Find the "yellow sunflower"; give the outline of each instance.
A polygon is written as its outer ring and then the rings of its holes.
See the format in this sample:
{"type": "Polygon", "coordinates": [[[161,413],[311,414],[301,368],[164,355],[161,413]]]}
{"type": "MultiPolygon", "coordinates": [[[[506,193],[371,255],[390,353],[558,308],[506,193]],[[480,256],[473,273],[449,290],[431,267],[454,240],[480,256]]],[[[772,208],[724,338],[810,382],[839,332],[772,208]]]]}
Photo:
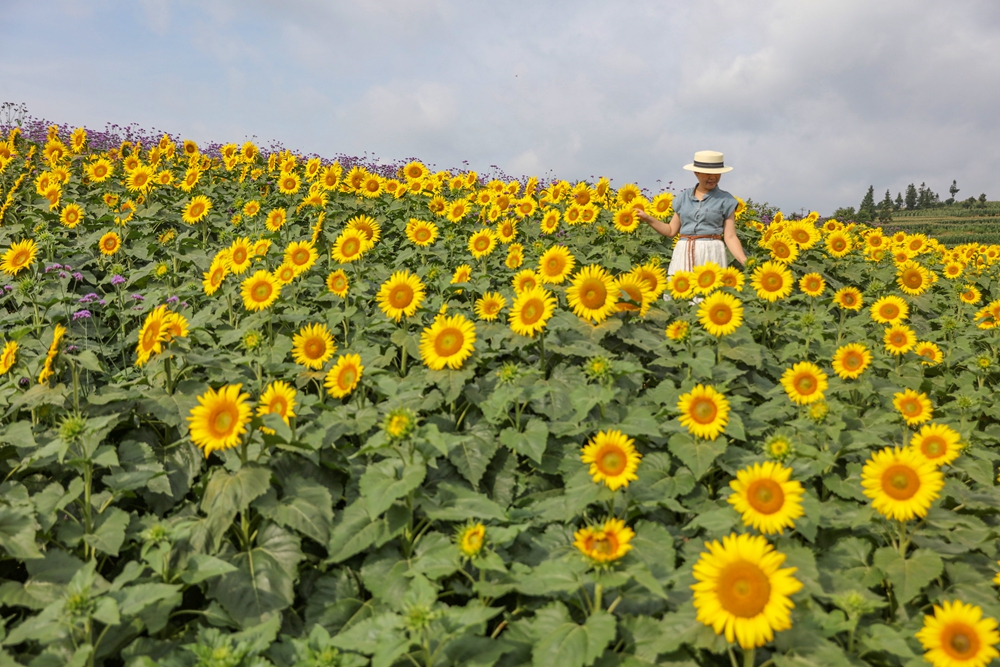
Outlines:
{"type": "Polygon", "coordinates": [[[856,379],[865,371],[870,364],[872,359],[871,353],[866,346],[860,343],[851,343],[838,348],[834,354],[832,364],[834,372],[842,379],[856,379]]]}
{"type": "Polygon", "coordinates": [[[572,271],[575,265],[575,259],[566,247],[557,245],[545,251],[540,258],[537,272],[541,283],[561,284],[572,271]]]}
{"type": "Polygon", "coordinates": [[[312,267],[318,259],[318,253],[314,244],[310,241],[293,241],[285,248],[283,256],[283,262],[290,265],[294,268],[296,275],[300,275],[312,267]]]}
{"type": "Polygon", "coordinates": [[[286,195],[292,195],[299,191],[301,185],[301,181],[298,175],[294,173],[286,172],[280,175],[277,182],[277,186],[280,193],[286,195]]]}
{"type": "Polygon", "coordinates": [[[15,275],[22,270],[31,266],[37,255],[38,247],[33,239],[26,239],[21,241],[13,243],[8,250],[4,253],[0,267],[4,273],[11,275],[15,275]]]}
{"type": "Polygon", "coordinates": [[[477,231],[470,236],[468,243],[468,249],[474,258],[478,259],[489,256],[497,246],[497,238],[492,229],[486,228],[477,231]]]}
{"type": "Polygon", "coordinates": [[[506,305],[506,299],[498,292],[486,292],[483,296],[476,301],[474,309],[477,317],[482,320],[488,321],[492,321],[496,320],[500,312],[506,305]]]}
{"type": "Polygon", "coordinates": [[[906,261],[897,268],[897,284],[904,293],[913,296],[917,296],[923,294],[929,288],[932,281],[930,272],[924,267],[918,263],[913,261],[906,261]]]}
{"type": "Polygon", "coordinates": [[[612,220],[614,226],[619,232],[631,234],[639,227],[640,219],[636,213],[632,208],[629,207],[620,209],[614,213],[612,220]]]}
{"type": "Polygon", "coordinates": [[[381,285],[376,298],[379,307],[386,316],[397,322],[404,316],[412,317],[425,299],[425,286],[417,275],[404,270],[395,272],[381,285]]]}
{"type": "Polygon", "coordinates": [[[900,521],[907,521],[917,517],[924,517],[944,484],[944,478],[937,466],[915,450],[886,447],[882,450],[874,453],[862,468],[862,485],[864,494],[873,500],[872,507],[887,518],[900,521]]]}
{"type": "Polygon", "coordinates": [[[457,267],[453,273],[450,284],[460,284],[470,282],[472,267],[467,264],[462,264],[457,267]]]}
{"type": "Polygon", "coordinates": [[[509,246],[505,261],[505,265],[507,268],[512,270],[517,269],[523,264],[523,246],[518,243],[513,243],[509,246]]]}
{"type": "Polygon", "coordinates": [[[373,217],[361,214],[353,217],[346,222],[345,229],[356,229],[361,231],[372,248],[381,238],[381,226],[373,217]]]}
{"type": "Polygon", "coordinates": [[[667,284],[670,294],[673,299],[688,299],[693,297],[697,292],[695,277],[693,272],[685,271],[681,270],[676,272],[669,277],[667,284]]]}
{"type": "Polygon", "coordinates": [[[432,222],[415,219],[411,219],[407,225],[405,232],[407,237],[411,242],[420,247],[426,247],[432,245],[438,237],[438,227],[432,222]]]}
{"type": "Polygon", "coordinates": [[[715,292],[704,299],[699,305],[698,313],[699,321],[707,332],[718,337],[731,334],[743,323],[743,306],[739,299],[732,295],[724,292],[715,292]]]}
{"type": "Polygon", "coordinates": [[[429,170],[420,161],[412,161],[403,167],[403,176],[409,181],[423,180],[429,174],[429,170]]]}
{"type": "Polygon", "coordinates": [[[805,491],[798,481],[790,480],[792,470],[774,461],[766,461],[738,471],[736,479],[729,483],[734,492],[727,500],[742,515],[743,523],[765,534],[781,533],[785,528],[794,528],[794,520],[804,515],[801,501],[805,491]]]}
{"type": "Polygon", "coordinates": [[[833,300],[842,310],[848,310],[859,311],[863,305],[863,300],[862,293],[857,288],[850,286],[839,289],[834,295],[833,300]]]}
{"type": "Polygon", "coordinates": [[[167,341],[167,309],[165,305],[160,305],[148,314],[139,332],[136,350],[137,356],[135,366],[141,366],[148,362],[153,354],[159,354],[162,350],[163,343],[167,341]]]}
{"type": "Polygon", "coordinates": [[[692,587],[698,621],[710,627],[729,642],[738,642],[745,650],[762,646],[773,639],[775,632],[791,628],[790,610],[795,606],[789,596],[800,590],[803,585],[793,576],[798,568],[780,568],[787,556],[775,550],[763,536],[730,534],[720,543],[716,541],[706,543],[707,553],[703,551],[692,569],[696,582],[692,587]]]}
{"type": "Polygon", "coordinates": [[[981,299],[981,293],[978,288],[972,285],[966,285],[964,289],[960,292],[959,297],[960,301],[967,304],[974,305],[979,303],[981,299]]]}
{"type": "Polygon", "coordinates": [[[560,221],[560,212],[556,209],[552,208],[547,211],[540,222],[540,229],[543,234],[552,234],[558,229],[560,221]]]}
{"type": "Polygon", "coordinates": [[[359,354],[347,354],[339,357],[326,375],[324,385],[330,395],[336,398],[343,398],[352,392],[357,386],[362,376],[364,369],[359,354]]]}
{"type": "Polygon", "coordinates": [[[274,270],[273,275],[275,279],[280,285],[284,286],[292,283],[297,275],[296,269],[293,265],[283,262],[274,270]]]}
{"type": "Polygon", "coordinates": [[[933,606],[934,616],[924,616],[924,626],[915,634],[925,650],[924,659],[934,667],[985,667],[1000,655],[996,647],[1000,640],[997,621],[989,617],[984,618],[980,607],[955,600],[933,606]]]}
{"type": "Polygon", "coordinates": [[[634,440],[617,430],[599,431],[599,433],[581,450],[583,463],[590,464],[589,473],[596,484],[602,482],[614,492],[621,487],[627,487],[630,481],[638,480],[636,472],[641,456],[634,447],[634,440]]]}
{"type": "Polygon", "coordinates": [[[794,364],[791,368],[786,369],[781,379],[781,383],[790,399],[797,404],[806,405],[822,399],[825,391],[828,387],[827,376],[819,367],[809,361],[805,361],[794,364]]]}
{"type": "Polygon", "coordinates": [[[792,264],[799,255],[799,250],[798,245],[782,232],[773,236],[767,245],[772,259],[783,264],[792,264]]]}
{"type": "Polygon", "coordinates": [[[910,440],[909,447],[923,455],[927,459],[938,466],[951,463],[962,451],[959,433],[948,426],[943,424],[925,424],[910,440]]]}
{"type": "Polygon", "coordinates": [[[320,323],[303,326],[293,338],[293,358],[295,362],[310,369],[317,370],[322,368],[326,361],[330,359],[336,351],[337,347],[329,330],[325,324],[320,323]]]}
{"type": "Polygon", "coordinates": [[[420,342],[420,352],[423,363],[433,370],[441,370],[446,367],[455,370],[461,368],[466,359],[472,354],[476,337],[475,324],[460,314],[449,316],[438,314],[431,326],[423,329],[420,342]]]}
{"type": "Polygon", "coordinates": [[[633,268],[632,273],[645,282],[653,300],[657,299],[667,290],[667,278],[666,273],[657,260],[633,268]]]}
{"type": "Polygon", "coordinates": [[[8,341],[4,346],[2,352],[0,352],[0,375],[6,374],[15,364],[19,347],[17,342],[13,341],[8,341]]]}
{"type": "Polygon", "coordinates": [[[574,533],[574,544],[584,555],[597,564],[604,564],[612,562],[621,558],[633,548],[630,542],[635,535],[634,531],[625,525],[624,521],[612,518],[606,520],[601,526],[585,527],[574,533]]]}
{"type": "Polygon", "coordinates": [[[568,302],[574,313],[580,318],[598,324],[603,321],[615,311],[617,302],[617,292],[614,278],[602,267],[598,265],[588,265],[576,273],[566,291],[568,302]]]}
{"type": "Polygon", "coordinates": [[[751,283],[760,298],[770,302],[786,298],[791,292],[793,285],[793,277],[790,271],[781,263],[772,261],[767,261],[754,270],[751,283]]]}
{"type": "Polygon", "coordinates": [[[721,280],[722,268],[714,262],[710,261],[693,269],[695,287],[696,291],[702,294],[709,294],[721,285],[721,280]]]}
{"type": "Polygon", "coordinates": [[[926,394],[909,389],[894,394],[893,405],[905,420],[908,425],[917,425],[929,420],[933,417],[933,408],[931,402],[926,394]]]}
{"type": "Polygon", "coordinates": [[[909,306],[902,298],[895,295],[887,295],[876,300],[872,305],[870,310],[871,318],[875,322],[883,324],[895,324],[907,318],[909,313],[909,306]]]}
{"type": "Polygon", "coordinates": [[[940,364],[943,359],[943,353],[935,343],[927,341],[918,341],[914,349],[915,354],[922,357],[921,364],[930,366],[940,364]]]}
{"type": "Polygon", "coordinates": [[[843,257],[849,253],[853,246],[853,241],[850,235],[846,231],[838,230],[829,234],[826,239],[826,245],[828,254],[832,257],[837,258],[843,257]]]}
{"type": "Polygon", "coordinates": [[[296,404],[296,390],[287,383],[279,380],[270,383],[265,391],[260,397],[257,412],[258,417],[268,414],[278,414],[286,424],[289,424],[289,419],[296,416],[294,411],[296,404]]]}
{"type": "Polygon", "coordinates": [[[668,339],[675,341],[681,341],[686,340],[690,332],[690,326],[688,322],[684,320],[675,320],[668,325],[665,330],[665,334],[668,339]]]}
{"type": "Polygon", "coordinates": [[[233,274],[238,275],[245,273],[251,266],[254,254],[254,245],[247,237],[237,237],[229,247],[229,269],[233,274]]]}
{"type": "Polygon", "coordinates": [[[615,285],[619,294],[625,298],[618,301],[615,307],[620,312],[633,312],[638,311],[640,317],[645,317],[649,310],[653,301],[652,294],[648,289],[647,283],[633,273],[619,275],[615,280],[615,285]]]}
{"type": "Polygon", "coordinates": [[[821,296],[825,289],[825,282],[821,275],[817,273],[807,273],[799,280],[799,289],[808,296],[815,298],[821,296]]]}
{"type": "Polygon", "coordinates": [[[704,386],[699,384],[690,392],[680,396],[676,407],[681,413],[679,418],[682,425],[686,427],[691,434],[699,438],[710,440],[716,439],[724,430],[728,422],[729,404],[724,395],[717,391],[711,386],[704,386]]]}
{"type": "Polygon", "coordinates": [[[455,540],[460,552],[467,558],[473,558],[480,553],[484,545],[486,537],[486,531],[485,526],[481,523],[471,523],[471,522],[457,532],[455,540]]]}
{"type": "Polygon", "coordinates": [[[883,338],[887,352],[897,355],[905,354],[916,346],[917,340],[915,332],[909,327],[903,324],[897,324],[886,328],[883,338]]]}
{"type": "Polygon", "coordinates": [[[241,384],[223,386],[218,392],[210,388],[198,398],[199,405],[192,408],[188,417],[190,435],[194,444],[203,450],[206,458],[214,451],[236,447],[247,430],[246,426],[251,418],[250,394],[240,392],[241,384]]]}
{"type": "Polygon", "coordinates": [[[83,218],[84,211],[82,207],[74,203],[66,205],[60,213],[60,223],[64,226],[70,229],[75,228],[83,218]]]}
{"type": "Polygon", "coordinates": [[[272,305],[280,295],[281,286],[268,271],[260,270],[242,281],[241,288],[241,295],[246,309],[256,311],[262,310],[272,305]]]}
{"type": "Polygon", "coordinates": [[[536,272],[530,269],[524,269],[515,274],[512,280],[512,284],[515,294],[520,294],[524,292],[538,287],[541,283],[536,272]]]}
{"type": "Polygon", "coordinates": [[[364,233],[360,230],[356,229],[346,229],[336,238],[331,252],[333,259],[342,264],[354,262],[361,258],[363,254],[371,248],[364,233]]]}
{"type": "Polygon", "coordinates": [[[268,230],[272,232],[278,232],[287,220],[287,210],[283,208],[276,208],[269,211],[265,219],[265,225],[268,230]]]}
{"type": "Polygon", "coordinates": [[[224,254],[217,254],[213,259],[208,271],[204,273],[203,286],[206,295],[212,295],[218,290],[229,271],[229,263],[228,256],[224,254]]]}
{"type": "Polygon", "coordinates": [[[343,269],[339,269],[330,273],[327,277],[326,282],[327,287],[330,292],[342,298],[345,297],[349,288],[349,280],[343,269]]]}
{"type": "Polygon", "coordinates": [[[99,249],[101,253],[106,256],[111,256],[117,253],[121,246],[121,238],[117,233],[112,231],[104,234],[99,241],[99,249]]]}
{"type": "Polygon", "coordinates": [[[67,330],[62,324],[56,324],[53,329],[53,338],[48,348],[45,360],[44,359],[43,367],[38,377],[38,384],[46,383],[50,377],[54,374],[52,367],[59,349],[60,342],[67,332],[67,330]]]}
{"type": "Polygon", "coordinates": [[[200,221],[208,214],[212,207],[212,202],[204,195],[199,195],[192,198],[185,206],[182,212],[182,221],[188,224],[194,224],[200,221]]]}
{"type": "Polygon", "coordinates": [[[557,302],[555,297],[540,285],[518,293],[511,307],[508,318],[511,329],[516,333],[524,336],[533,337],[535,333],[542,331],[553,313],[557,302]]]}

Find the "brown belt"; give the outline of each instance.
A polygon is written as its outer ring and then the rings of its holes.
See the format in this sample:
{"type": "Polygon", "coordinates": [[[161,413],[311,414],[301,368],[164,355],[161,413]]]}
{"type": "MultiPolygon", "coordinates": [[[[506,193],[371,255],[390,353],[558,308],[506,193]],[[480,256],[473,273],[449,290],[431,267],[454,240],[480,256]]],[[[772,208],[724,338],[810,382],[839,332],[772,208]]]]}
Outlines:
{"type": "Polygon", "coordinates": [[[691,235],[679,234],[680,238],[688,241],[686,250],[687,250],[687,264],[684,270],[693,270],[694,266],[695,241],[698,239],[703,239],[722,240],[722,236],[715,234],[691,235]]]}

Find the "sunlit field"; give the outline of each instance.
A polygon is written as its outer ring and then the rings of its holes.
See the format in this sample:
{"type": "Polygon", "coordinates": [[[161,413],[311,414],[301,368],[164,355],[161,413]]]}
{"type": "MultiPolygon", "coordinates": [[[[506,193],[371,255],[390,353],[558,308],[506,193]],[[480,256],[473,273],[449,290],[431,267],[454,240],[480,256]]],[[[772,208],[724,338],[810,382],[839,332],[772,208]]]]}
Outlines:
{"type": "Polygon", "coordinates": [[[306,156],[246,143],[204,146],[165,135],[34,126],[0,134],[0,591],[3,664],[244,667],[755,666],[986,666],[997,653],[1000,408],[997,404],[1000,245],[946,246],[930,237],[821,218],[785,219],[742,199],[736,226],[751,259],[745,269],[707,265],[666,277],[672,244],[638,220],[636,209],[669,221],[673,195],[628,184],[503,179],[409,163],[388,166],[306,156]]]}

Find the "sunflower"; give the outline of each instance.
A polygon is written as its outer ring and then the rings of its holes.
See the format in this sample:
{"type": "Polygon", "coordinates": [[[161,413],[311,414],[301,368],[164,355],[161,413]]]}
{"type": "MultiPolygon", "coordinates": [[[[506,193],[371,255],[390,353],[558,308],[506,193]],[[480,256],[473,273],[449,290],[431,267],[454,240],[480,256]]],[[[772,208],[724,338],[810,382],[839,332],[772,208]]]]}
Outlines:
{"type": "Polygon", "coordinates": [[[981,292],[974,285],[966,285],[959,295],[960,301],[967,304],[974,305],[979,303],[981,299],[981,292]]]}
{"type": "Polygon", "coordinates": [[[356,229],[344,229],[335,241],[331,252],[333,259],[342,264],[353,262],[361,258],[363,254],[371,248],[364,233],[360,230],[356,229]]]}
{"type": "Polygon", "coordinates": [[[274,270],[272,274],[277,282],[282,286],[290,284],[293,282],[297,274],[296,267],[286,262],[283,262],[274,270]]]}
{"type": "Polygon", "coordinates": [[[394,272],[380,287],[377,297],[378,306],[386,316],[397,322],[404,316],[412,317],[423,302],[425,297],[425,286],[417,275],[411,273],[407,270],[394,272]]]}
{"type": "Polygon", "coordinates": [[[265,221],[265,225],[268,230],[272,232],[278,232],[287,220],[287,210],[283,208],[276,208],[270,210],[266,216],[265,221]]]}
{"type": "Polygon", "coordinates": [[[602,322],[616,310],[618,292],[616,288],[615,279],[602,267],[598,265],[588,265],[576,273],[566,291],[566,295],[570,306],[575,314],[582,319],[598,324],[602,322]]]}
{"type": "Polygon", "coordinates": [[[908,317],[909,311],[908,305],[901,297],[894,295],[887,295],[876,300],[872,305],[870,309],[871,319],[877,323],[886,324],[896,324],[908,317]]]}
{"type": "Polygon", "coordinates": [[[523,263],[523,246],[518,243],[513,243],[509,246],[505,262],[505,266],[512,270],[519,268],[523,263]]]}
{"type": "Polygon", "coordinates": [[[696,291],[702,294],[709,294],[721,285],[721,276],[722,268],[714,262],[710,261],[693,269],[695,287],[696,291]]]}
{"type": "Polygon", "coordinates": [[[797,244],[784,234],[780,233],[773,236],[768,243],[767,247],[770,251],[771,258],[776,261],[787,265],[793,263],[798,256],[799,250],[797,244]]]}
{"type": "Polygon", "coordinates": [[[962,262],[953,260],[946,262],[943,273],[946,278],[952,280],[958,279],[963,274],[965,267],[962,262]]]}
{"type": "Polygon", "coordinates": [[[831,232],[826,239],[827,252],[831,257],[838,258],[843,257],[849,253],[853,246],[853,241],[850,235],[846,232],[841,230],[831,232]]]}
{"type": "Polygon", "coordinates": [[[632,549],[631,540],[635,535],[634,531],[625,525],[624,520],[609,518],[599,527],[584,527],[574,533],[574,544],[584,555],[597,564],[606,564],[619,559],[632,549]]]}
{"type": "Polygon", "coordinates": [[[126,189],[130,192],[147,193],[153,183],[154,169],[147,165],[139,165],[128,173],[125,180],[126,189]]]}
{"type": "Polygon", "coordinates": [[[364,369],[359,354],[347,354],[340,356],[327,373],[324,384],[329,394],[335,398],[343,398],[354,390],[362,376],[364,369]]]}
{"type": "Polygon", "coordinates": [[[648,289],[647,283],[633,273],[619,275],[615,280],[615,285],[619,294],[623,295],[629,300],[619,300],[616,306],[618,312],[631,312],[638,311],[640,317],[645,317],[653,301],[652,294],[648,289]]]}
{"type": "Polygon", "coordinates": [[[227,255],[217,254],[213,259],[208,271],[204,273],[203,287],[206,295],[214,294],[218,289],[229,272],[229,260],[227,255]]]}
{"type": "Polygon", "coordinates": [[[223,386],[218,392],[210,388],[198,398],[199,405],[192,408],[188,417],[190,435],[194,444],[203,449],[206,458],[214,451],[236,447],[247,430],[246,426],[251,418],[250,394],[240,392],[241,384],[223,386]]]}
{"type": "Polygon", "coordinates": [[[872,359],[871,353],[866,346],[860,343],[851,343],[838,348],[834,354],[832,364],[834,372],[842,379],[856,379],[865,371],[870,364],[872,359]]]}
{"type": "Polygon", "coordinates": [[[892,354],[899,355],[906,353],[916,346],[917,340],[915,332],[909,327],[903,324],[897,324],[886,328],[883,340],[885,344],[886,350],[892,354]]]}
{"type": "Polygon", "coordinates": [[[798,221],[786,227],[784,231],[787,236],[798,245],[801,250],[806,250],[814,246],[821,239],[821,234],[813,224],[802,221],[798,221]]]}
{"type": "Polygon", "coordinates": [[[721,271],[720,279],[722,286],[731,288],[737,291],[742,292],[745,282],[745,277],[743,272],[734,267],[726,267],[721,271]]]}
{"type": "Polygon", "coordinates": [[[517,225],[516,221],[510,219],[506,219],[498,222],[495,232],[497,240],[502,243],[505,244],[511,243],[517,236],[517,225]]]}
{"type": "Polygon", "coordinates": [[[423,329],[420,341],[420,352],[423,363],[433,370],[441,370],[446,366],[454,370],[461,368],[465,360],[472,354],[476,337],[475,325],[461,314],[450,316],[438,314],[431,326],[423,329]]]}
{"type": "Polygon", "coordinates": [[[432,222],[411,218],[406,227],[405,233],[407,237],[411,242],[420,247],[426,247],[432,245],[438,236],[438,227],[432,222]]]}
{"type": "Polygon", "coordinates": [[[541,284],[537,273],[530,269],[524,269],[515,274],[512,280],[512,284],[515,294],[520,294],[526,291],[533,289],[541,284]]]}
{"type": "Polygon", "coordinates": [[[160,305],[148,314],[138,335],[136,366],[141,366],[148,362],[153,354],[159,354],[162,350],[162,345],[167,339],[166,323],[167,309],[165,305],[160,305]]]}
{"type": "Polygon", "coordinates": [[[873,508],[889,519],[905,521],[918,517],[924,517],[944,484],[944,478],[938,467],[916,450],[887,447],[872,455],[862,470],[862,481],[863,493],[873,500],[873,508]]]}
{"type": "Polygon", "coordinates": [[[43,367],[38,377],[38,384],[46,383],[53,374],[52,367],[59,349],[59,345],[67,330],[62,324],[55,324],[53,331],[53,338],[48,348],[45,360],[44,359],[43,367]]]}
{"type": "Polygon", "coordinates": [[[756,268],[752,276],[752,284],[759,297],[770,302],[786,298],[791,292],[793,285],[793,276],[785,266],[778,262],[768,261],[756,268]]]}
{"type": "Polygon", "coordinates": [[[482,320],[488,321],[492,321],[496,320],[500,312],[506,305],[506,299],[498,292],[486,292],[483,296],[476,301],[474,309],[477,317],[482,320]]]}
{"type": "Polygon", "coordinates": [[[561,284],[572,271],[575,265],[575,259],[565,246],[555,245],[544,252],[540,258],[537,272],[541,283],[561,284]]]}
{"type": "Polygon", "coordinates": [[[364,233],[365,238],[370,247],[377,243],[381,238],[381,225],[373,218],[366,215],[358,215],[348,220],[344,229],[357,229],[364,233]]]}
{"type": "Polygon", "coordinates": [[[477,231],[470,236],[468,243],[468,249],[474,258],[478,259],[489,256],[493,251],[497,244],[497,238],[492,229],[486,228],[477,231]]]}
{"type": "Polygon", "coordinates": [[[403,167],[403,176],[409,181],[421,180],[428,176],[429,170],[420,161],[412,161],[403,167]]]}
{"type": "Polygon", "coordinates": [[[241,287],[241,295],[246,309],[256,311],[262,310],[272,305],[280,295],[281,286],[269,272],[263,270],[259,270],[251,276],[243,280],[241,287]]]}
{"type": "Polygon", "coordinates": [[[471,278],[471,273],[472,269],[470,265],[466,264],[462,264],[457,267],[453,273],[450,284],[456,284],[467,283],[471,278]]]}
{"type": "Polygon", "coordinates": [[[713,628],[717,634],[724,635],[729,642],[738,642],[745,650],[762,646],[773,639],[774,632],[791,628],[790,611],[795,605],[788,597],[801,589],[803,585],[793,576],[797,568],[780,568],[787,556],[776,551],[763,536],[730,534],[720,543],[716,541],[706,543],[707,553],[703,551],[692,569],[696,583],[690,587],[694,592],[693,603],[697,611],[697,621],[713,628]]]}
{"type": "Polygon", "coordinates": [[[666,273],[657,260],[633,268],[632,273],[645,282],[647,287],[651,294],[652,299],[657,299],[667,290],[667,278],[666,273]]]}
{"type": "Polygon", "coordinates": [[[616,192],[616,200],[617,204],[622,206],[631,202],[636,198],[641,196],[641,191],[637,185],[633,184],[626,184],[616,192]]]}
{"type": "Polygon", "coordinates": [[[271,382],[260,397],[257,412],[258,417],[270,414],[278,414],[287,426],[289,419],[296,416],[294,410],[296,406],[296,391],[292,386],[285,382],[279,380],[271,382]]]}
{"type": "Polygon", "coordinates": [[[799,289],[808,296],[815,298],[821,296],[825,288],[825,282],[821,275],[817,273],[810,273],[803,275],[799,282],[799,289]]]}
{"type": "Polygon", "coordinates": [[[621,487],[627,487],[630,481],[639,479],[635,473],[641,458],[634,446],[634,440],[617,430],[599,431],[599,433],[581,450],[583,463],[590,464],[589,473],[596,484],[602,482],[614,492],[621,487]]]}
{"type": "Polygon", "coordinates": [[[931,462],[938,466],[951,463],[959,455],[962,450],[959,433],[948,426],[943,424],[925,424],[910,440],[909,447],[918,452],[931,462]]]}
{"type": "Polygon", "coordinates": [[[730,481],[730,487],[736,492],[727,499],[742,516],[744,524],[766,534],[780,533],[783,529],[794,527],[794,520],[805,514],[801,504],[804,489],[798,481],[790,480],[792,470],[774,461],[767,461],[762,464],[758,463],[737,472],[737,479],[730,481]]]}
{"type": "Polygon", "coordinates": [[[349,286],[349,280],[343,269],[339,269],[330,273],[326,279],[326,284],[328,291],[341,298],[346,296],[349,286]]]}
{"type": "Polygon", "coordinates": [[[301,185],[301,181],[298,175],[294,173],[286,172],[280,175],[277,182],[277,186],[280,193],[286,195],[291,195],[297,193],[299,190],[301,185]]]}
{"type": "Polygon", "coordinates": [[[525,336],[533,337],[535,333],[541,332],[554,311],[557,299],[541,286],[536,287],[519,292],[511,307],[508,317],[511,329],[516,333],[525,336]]]}
{"type": "Polygon", "coordinates": [[[458,531],[455,537],[455,542],[459,550],[465,558],[473,558],[479,554],[483,547],[486,537],[486,529],[482,523],[474,523],[470,522],[458,531]]]}
{"type": "Polygon", "coordinates": [[[686,340],[690,332],[690,326],[688,322],[684,320],[675,320],[668,325],[665,330],[665,334],[668,339],[675,341],[681,341],[686,340]]]}
{"type": "Polygon", "coordinates": [[[632,234],[639,227],[640,219],[633,209],[630,207],[620,209],[614,213],[612,220],[614,226],[619,232],[632,234]]]}
{"type": "Polygon", "coordinates": [[[711,386],[698,384],[691,392],[680,395],[676,408],[680,411],[680,422],[693,435],[699,438],[710,440],[716,439],[724,430],[728,421],[729,404],[724,395],[717,391],[711,386]]]}
{"type": "Polygon", "coordinates": [[[681,270],[676,272],[669,277],[667,284],[670,294],[673,299],[688,299],[694,296],[696,292],[695,273],[681,270]]]}
{"type": "Polygon", "coordinates": [[[318,253],[314,245],[311,241],[293,241],[285,248],[283,256],[283,262],[290,265],[294,268],[296,275],[300,275],[311,268],[316,262],[318,258],[318,253]]]}
{"type": "Polygon", "coordinates": [[[74,203],[66,205],[60,213],[60,223],[64,226],[70,229],[74,228],[79,224],[83,217],[84,212],[82,207],[74,203]]]}
{"type": "Polygon", "coordinates": [[[540,222],[540,229],[543,234],[552,234],[558,229],[560,220],[560,214],[558,210],[553,208],[547,211],[540,222]]]}
{"type": "Polygon", "coordinates": [[[931,403],[926,394],[917,392],[907,388],[904,392],[898,392],[894,394],[893,405],[901,415],[908,425],[916,425],[929,420],[933,417],[933,408],[931,403]]]}
{"type": "Polygon", "coordinates": [[[102,183],[111,177],[114,171],[114,165],[107,159],[102,157],[88,164],[85,168],[86,173],[91,182],[97,184],[102,183]]]}
{"type": "Polygon", "coordinates": [[[14,341],[8,341],[0,352],[0,375],[6,374],[13,366],[16,361],[18,349],[19,349],[18,343],[14,341]]]}
{"type": "Polygon", "coordinates": [[[22,270],[31,266],[37,255],[38,247],[33,239],[26,239],[21,241],[13,243],[8,250],[4,253],[0,267],[4,273],[11,275],[15,275],[22,270]]]}
{"type": "Polygon", "coordinates": [[[99,241],[99,250],[103,255],[110,256],[118,252],[121,246],[121,239],[117,233],[112,231],[104,234],[99,241]]]}
{"type": "Polygon", "coordinates": [[[325,324],[319,323],[303,326],[293,338],[293,347],[292,351],[294,362],[314,370],[321,369],[327,360],[331,358],[336,351],[337,347],[329,330],[325,324]]]}
{"type": "Polygon", "coordinates": [[[229,269],[233,274],[240,275],[246,272],[251,266],[254,254],[254,249],[253,244],[247,237],[237,237],[229,247],[229,269]]]}
{"type": "Polygon", "coordinates": [[[1000,635],[997,631],[997,621],[989,617],[983,618],[981,607],[957,601],[944,601],[941,606],[933,605],[934,616],[925,616],[923,628],[915,634],[925,650],[924,659],[934,667],[985,667],[995,658],[1000,657],[996,645],[1000,640],[1000,635]]]}
{"type": "Polygon", "coordinates": [[[834,295],[833,300],[842,310],[848,310],[859,311],[863,305],[863,300],[862,293],[856,287],[849,286],[839,289],[834,295]]]}
{"type": "Polygon", "coordinates": [[[790,399],[797,404],[806,405],[822,399],[823,395],[828,386],[827,376],[819,367],[809,361],[805,361],[794,364],[791,368],[786,369],[781,379],[781,383],[790,399]]]}
{"type": "Polygon", "coordinates": [[[719,337],[733,333],[743,323],[743,306],[739,299],[725,292],[715,292],[704,299],[699,305],[698,314],[700,322],[707,332],[715,336],[719,337]]]}
{"type": "Polygon", "coordinates": [[[204,195],[199,195],[192,198],[185,206],[182,212],[182,221],[188,224],[194,224],[202,220],[208,214],[212,207],[211,201],[204,195]]]}
{"type": "Polygon", "coordinates": [[[917,262],[911,261],[907,261],[898,267],[897,272],[897,284],[904,293],[913,296],[918,296],[926,292],[932,282],[929,271],[917,262]]]}
{"type": "Polygon", "coordinates": [[[927,341],[918,341],[914,349],[915,354],[921,357],[921,365],[938,365],[943,359],[943,353],[935,343],[927,341]]]}

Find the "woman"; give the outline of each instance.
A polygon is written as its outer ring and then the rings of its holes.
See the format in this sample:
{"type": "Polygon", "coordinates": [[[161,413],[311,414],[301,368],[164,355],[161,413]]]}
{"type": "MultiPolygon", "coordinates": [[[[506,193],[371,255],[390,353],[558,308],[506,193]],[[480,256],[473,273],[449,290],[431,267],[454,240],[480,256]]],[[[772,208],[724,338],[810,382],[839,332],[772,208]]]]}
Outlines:
{"type": "Polygon", "coordinates": [[[726,247],[741,266],[746,264],[746,256],[735,230],[735,212],[738,202],[731,194],[718,188],[718,182],[722,173],[730,172],[733,167],[724,167],[723,153],[712,151],[700,151],[695,153],[693,163],[685,165],[683,169],[694,172],[699,182],[695,188],[682,191],[673,202],[675,214],[669,223],[665,223],[644,212],[638,212],[638,217],[649,224],[655,231],[669,238],[680,234],[680,239],[674,249],[668,272],[669,276],[680,270],[689,271],[710,261],[724,267],[728,264],[726,247]]]}

